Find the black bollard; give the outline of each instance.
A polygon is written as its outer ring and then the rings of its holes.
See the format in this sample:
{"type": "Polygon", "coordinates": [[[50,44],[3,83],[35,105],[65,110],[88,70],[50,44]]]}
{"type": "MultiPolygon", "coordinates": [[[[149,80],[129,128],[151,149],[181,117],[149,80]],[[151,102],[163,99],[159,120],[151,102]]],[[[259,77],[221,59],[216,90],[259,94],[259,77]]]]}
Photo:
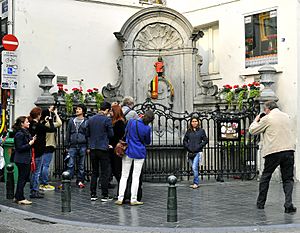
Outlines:
{"type": "Polygon", "coordinates": [[[14,197],[14,185],[15,187],[14,182],[14,165],[12,163],[8,163],[10,164],[7,164],[6,168],[7,172],[6,183],[6,198],[9,199],[13,199],[14,197]]]}
{"type": "Polygon", "coordinates": [[[169,176],[168,179],[169,184],[168,191],[168,195],[167,212],[167,222],[177,222],[177,198],[176,187],[175,185],[177,181],[177,178],[173,175],[169,176]]]}
{"type": "Polygon", "coordinates": [[[67,171],[66,171],[62,173],[62,190],[61,194],[62,208],[62,212],[71,212],[71,177],[69,172],[67,171]]]}

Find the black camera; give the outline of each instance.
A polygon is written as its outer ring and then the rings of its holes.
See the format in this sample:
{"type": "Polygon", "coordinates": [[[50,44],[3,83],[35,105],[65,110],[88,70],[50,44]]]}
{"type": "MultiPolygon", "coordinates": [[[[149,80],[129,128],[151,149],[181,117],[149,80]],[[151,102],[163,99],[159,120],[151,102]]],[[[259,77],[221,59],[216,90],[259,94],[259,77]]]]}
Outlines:
{"type": "Polygon", "coordinates": [[[264,112],[260,114],[260,118],[264,117],[265,115],[266,117],[266,112],[265,114],[264,112]]]}

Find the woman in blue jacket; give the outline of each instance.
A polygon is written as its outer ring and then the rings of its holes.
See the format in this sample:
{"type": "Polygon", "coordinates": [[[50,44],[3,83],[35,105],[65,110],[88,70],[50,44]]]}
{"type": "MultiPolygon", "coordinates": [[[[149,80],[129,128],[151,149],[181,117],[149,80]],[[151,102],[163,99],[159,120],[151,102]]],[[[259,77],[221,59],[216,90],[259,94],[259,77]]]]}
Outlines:
{"type": "Polygon", "coordinates": [[[15,150],[14,161],[18,169],[18,179],[17,186],[15,194],[15,202],[19,204],[29,205],[33,203],[24,198],[24,189],[26,182],[29,178],[30,173],[31,157],[31,148],[34,143],[36,139],[36,136],[32,137],[31,136],[28,130],[30,124],[27,117],[22,116],[17,118],[16,122],[13,127],[13,128],[16,133],[14,137],[15,150]]]}
{"type": "Polygon", "coordinates": [[[139,184],[139,179],[144,161],[146,157],[146,145],[149,145],[151,141],[151,128],[149,125],[154,119],[154,113],[150,110],[145,113],[142,119],[137,120],[133,119],[130,119],[125,129],[126,139],[128,146],[122,159],[122,173],[120,182],[119,187],[119,192],[118,199],[114,204],[122,205],[129,175],[132,164],[133,164],[133,168],[131,190],[131,196],[130,205],[141,205],[144,203],[137,200],[137,195],[139,184]]]}
{"type": "Polygon", "coordinates": [[[204,130],[204,129],[200,128],[200,123],[198,118],[194,116],[190,119],[190,124],[188,129],[184,137],[183,144],[189,155],[188,155],[190,163],[191,163],[194,176],[193,185],[189,186],[194,189],[195,189],[199,187],[199,161],[202,155],[202,150],[204,146],[208,143],[208,139],[204,130]]]}

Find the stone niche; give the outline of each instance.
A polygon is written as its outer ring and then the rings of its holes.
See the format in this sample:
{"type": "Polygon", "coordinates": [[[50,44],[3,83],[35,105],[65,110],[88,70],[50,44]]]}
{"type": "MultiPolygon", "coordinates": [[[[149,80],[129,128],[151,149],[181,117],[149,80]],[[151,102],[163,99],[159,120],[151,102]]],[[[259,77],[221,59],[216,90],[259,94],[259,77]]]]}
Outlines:
{"type": "Polygon", "coordinates": [[[197,70],[196,57],[197,51],[195,42],[204,35],[202,31],[195,31],[189,21],[181,14],[171,9],[163,7],[151,7],[139,11],[127,20],[120,31],[114,33],[116,37],[120,42],[122,47],[122,55],[117,61],[119,72],[119,79],[115,85],[109,84],[103,88],[103,93],[105,97],[112,100],[121,98],[128,95],[134,97],[136,103],[143,103],[150,95],[149,89],[151,80],[156,76],[154,64],[160,55],[164,63],[164,72],[165,80],[158,81],[158,99],[154,101],[170,107],[175,112],[193,111],[193,100],[196,94],[197,79],[197,70]],[[175,97],[171,97],[171,87],[173,87],[175,97]]]}

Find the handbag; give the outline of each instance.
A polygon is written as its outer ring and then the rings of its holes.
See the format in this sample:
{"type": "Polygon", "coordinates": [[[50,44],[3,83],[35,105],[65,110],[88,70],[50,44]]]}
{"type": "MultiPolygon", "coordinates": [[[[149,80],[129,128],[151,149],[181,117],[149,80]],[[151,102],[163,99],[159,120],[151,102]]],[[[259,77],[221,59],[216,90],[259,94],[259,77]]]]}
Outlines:
{"type": "Polygon", "coordinates": [[[116,146],[115,145],[114,153],[119,157],[123,157],[125,154],[126,148],[127,150],[128,144],[126,142],[121,139],[120,139],[116,146]]]}
{"type": "MultiPolygon", "coordinates": [[[[123,157],[125,154],[126,148],[127,150],[128,145],[126,141],[124,141],[124,137],[125,139],[128,132],[128,129],[127,129],[124,136],[119,141],[115,147],[114,150],[115,155],[117,155],[119,157],[123,157]]],[[[131,122],[130,127],[132,123],[133,122],[131,122]]]]}
{"type": "Polygon", "coordinates": [[[31,172],[34,172],[36,169],[35,157],[35,153],[34,148],[32,148],[32,152],[31,165],[31,172]]]}

